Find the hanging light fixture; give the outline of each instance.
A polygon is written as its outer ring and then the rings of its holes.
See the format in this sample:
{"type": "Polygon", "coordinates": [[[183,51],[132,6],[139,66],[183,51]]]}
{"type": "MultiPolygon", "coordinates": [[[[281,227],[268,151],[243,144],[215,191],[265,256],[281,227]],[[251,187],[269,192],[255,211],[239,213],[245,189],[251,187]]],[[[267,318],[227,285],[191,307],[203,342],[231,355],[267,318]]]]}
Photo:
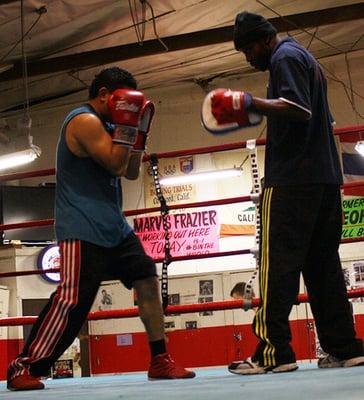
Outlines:
{"type": "Polygon", "coordinates": [[[24,42],[25,37],[24,28],[24,7],[23,0],[21,0],[21,36],[22,58],[24,97],[23,117],[18,120],[18,127],[26,132],[28,143],[28,148],[24,150],[11,153],[0,156],[0,171],[3,170],[12,168],[21,165],[32,162],[41,155],[41,148],[33,144],[33,138],[31,135],[31,129],[32,121],[30,116],[28,84],[27,63],[24,42]]]}
{"type": "Polygon", "coordinates": [[[241,176],[242,174],[242,168],[229,168],[231,169],[214,170],[180,176],[171,177],[165,178],[160,179],[160,183],[162,186],[183,184],[188,183],[198,182],[202,182],[207,180],[218,179],[241,176]]]}
{"type": "Polygon", "coordinates": [[[31,148],[24,150],[4,155],[0,156],[0,171],[4,170],[25,164],[29,163],[33,161],[40,156],[41,152],[40,148],[36,146],[32,146],[31,148]]]}

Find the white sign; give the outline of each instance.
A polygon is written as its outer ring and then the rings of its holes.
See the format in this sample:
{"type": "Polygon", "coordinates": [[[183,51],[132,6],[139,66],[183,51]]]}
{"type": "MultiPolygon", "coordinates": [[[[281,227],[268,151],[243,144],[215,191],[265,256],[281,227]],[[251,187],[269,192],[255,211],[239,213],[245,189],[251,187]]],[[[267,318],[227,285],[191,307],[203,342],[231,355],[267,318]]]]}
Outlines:
{"type": "MultiPolygon", "coordinates": [[[[60,267],[60,260],[59,245],[52,244],[42,249],[38,256],[37,263],[38,269],[45,271],[49,269],[58,268],[60,267]]],[[[58,284],[60,281],[60,273],[54,272],[48,272],[50,273],[45,273],[41,275],[42,278],[49,282],[58,284]]]]}

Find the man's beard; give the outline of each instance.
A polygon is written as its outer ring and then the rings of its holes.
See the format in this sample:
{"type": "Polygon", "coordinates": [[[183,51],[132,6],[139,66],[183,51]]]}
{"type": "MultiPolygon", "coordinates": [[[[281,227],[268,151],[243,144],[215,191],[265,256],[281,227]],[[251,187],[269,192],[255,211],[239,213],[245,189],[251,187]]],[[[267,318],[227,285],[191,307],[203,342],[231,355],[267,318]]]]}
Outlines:
{"type": "Polygon", "coordinates": [[[258,58],[260,59],[255,59],[253,64],[253,67],[261,71],[265,71],[268,69],[270,60],[269,54],[264,56],[258,58]]]}

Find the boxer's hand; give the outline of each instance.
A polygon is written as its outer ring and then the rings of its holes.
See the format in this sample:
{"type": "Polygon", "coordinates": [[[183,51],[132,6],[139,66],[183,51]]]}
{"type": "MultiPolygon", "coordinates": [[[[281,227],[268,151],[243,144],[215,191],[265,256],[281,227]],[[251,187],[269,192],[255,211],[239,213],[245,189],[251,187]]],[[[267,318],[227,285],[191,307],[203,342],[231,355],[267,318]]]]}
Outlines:
{"type": "Polygon", "coordinates": [[[226,133],[235,130],[259,124],[262,120],[262,116],[253,112],[250,110],[252,103],[252,96],[248,93],[240,91],[233,91],[229,89],[218,89],[209,93],[204,99],[201,116],[201,121],[204,127],[210,132],[216,134],[226,133]]]}
{"type": "Polygon", "coordinates": [[[211,98],[211,111],[217,122],[217,123],[221,125],[235,122],[242,126],[249,125],[248,110],[250,108],[252,101],[252,96],[248,93],[223,89],[218,89],[213,92],[211,98]]]}
{"type": "Polygon", "coordinates": [[[112,137],[113,142],[119,144],[129,147],[131,147],[135,144],[137,137],[138,127],[143,106],[145,102],[144,94],[136,90],[122,89],[117,89],[110,95],[108,102],[108,106],[111,116],[111,121],[115,126],[115,128],[112,137]]]}
{"type": "Polygon", "coordinates": [[[150,129],[151,123],[155,112],[155,108],[154,103],[147,99],[143,105],[141,112],[140,119],[136,141],[132,149],[137,152],[144,152],[146,147],[146,143],[150,129]]]}

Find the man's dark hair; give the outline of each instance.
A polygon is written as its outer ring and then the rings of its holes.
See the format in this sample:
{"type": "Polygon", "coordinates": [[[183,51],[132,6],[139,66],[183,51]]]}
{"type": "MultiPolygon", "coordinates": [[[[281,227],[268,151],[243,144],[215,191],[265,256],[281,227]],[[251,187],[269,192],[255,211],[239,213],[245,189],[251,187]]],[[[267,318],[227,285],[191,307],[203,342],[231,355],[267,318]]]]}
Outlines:
{"type": "MultiPolygon", "coordinates": [[[[244,282],[238,282],[232,289],[230,293],[230,295],[232,298],[234,293],[235,295],[235,293],[241,296],[243,296],[244,295],[246,283],[244,282]]],[[[252,297],[255,297],[255,294],[253,290],[252,293],[252,297]]]]}
{"type": "Polygon", "coordinates": [[[131,73],[121,68],[117,67],[112,67],[110,68],[106,68],[96,75],[89,89],[89,99],[93,99],[97,97],[100,88],[105,87],[111,92],[119,88],[124,88],[137,89],[137,82],[131,73]]]}

